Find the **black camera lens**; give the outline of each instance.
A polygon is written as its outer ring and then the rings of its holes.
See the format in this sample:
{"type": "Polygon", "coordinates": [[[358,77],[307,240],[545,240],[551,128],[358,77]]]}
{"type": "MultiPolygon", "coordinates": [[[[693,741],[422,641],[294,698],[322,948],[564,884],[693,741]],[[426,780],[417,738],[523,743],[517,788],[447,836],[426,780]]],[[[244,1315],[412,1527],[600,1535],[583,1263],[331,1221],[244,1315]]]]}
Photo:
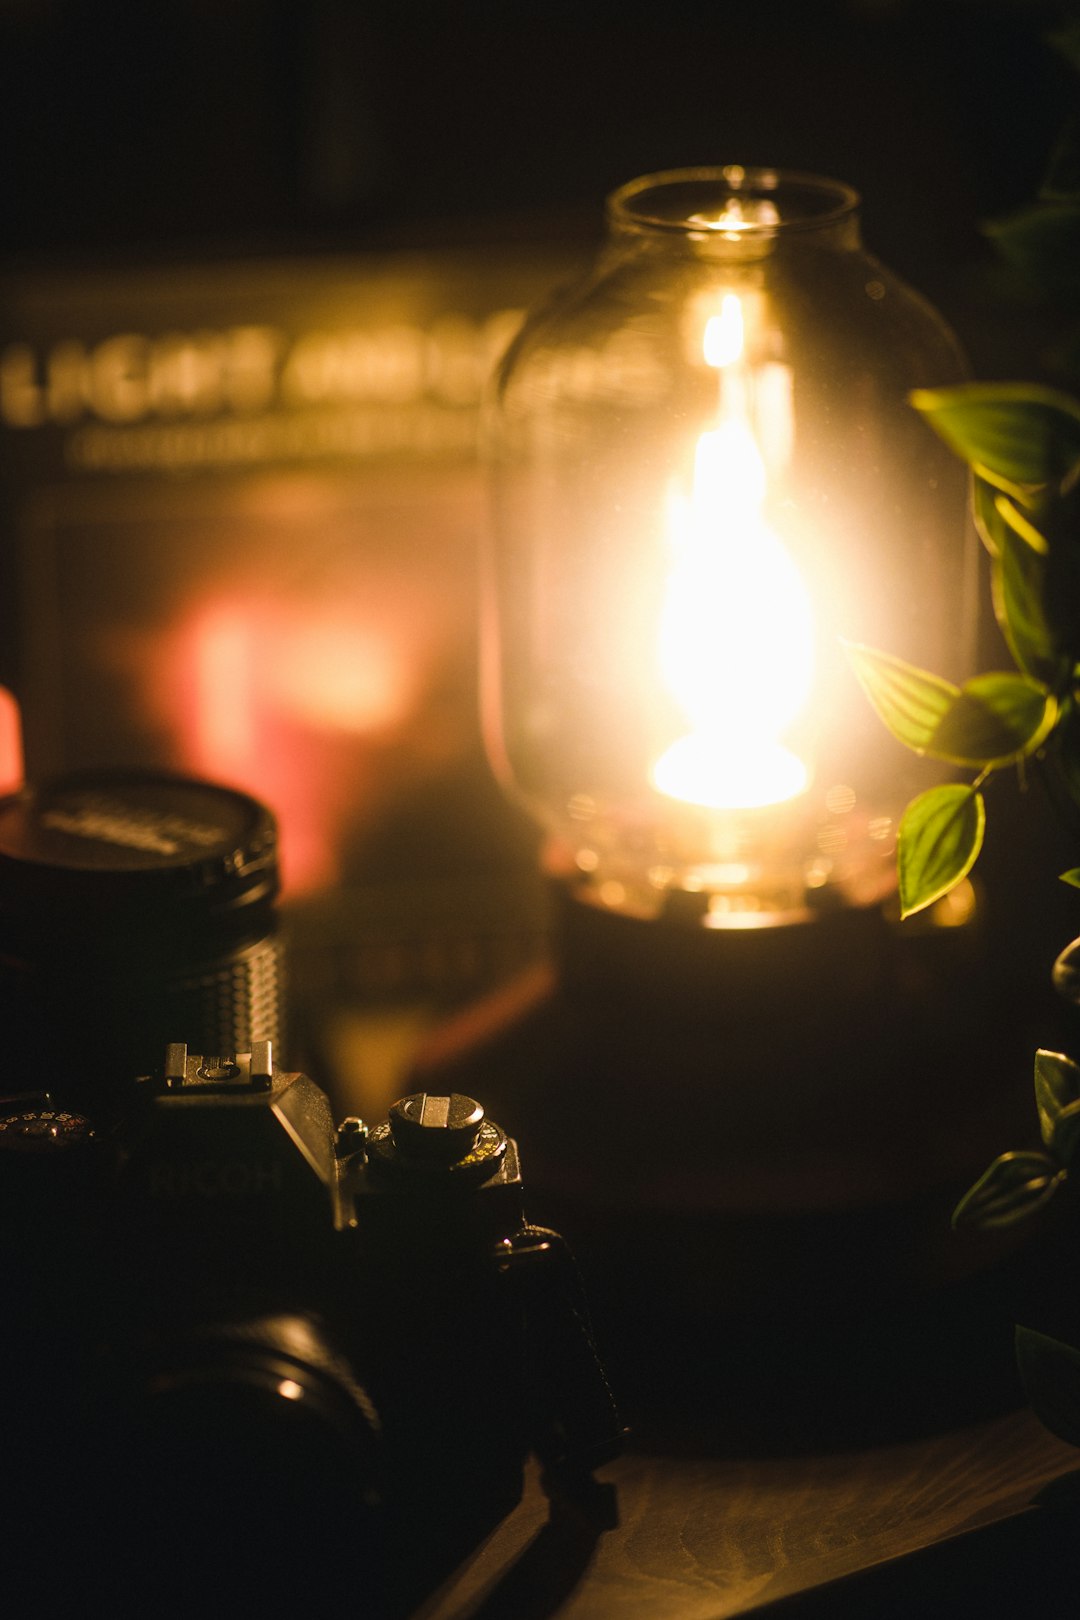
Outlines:
{"type": "Polygon", "coordinates": [[[239,1321],[223,1320],[172,1338],[142,1367],[127,1367],[119,1411],[105,1427],[97,1459],[110,1495],[109,1514],[122,1502],[128,1535],[146,1561],[149,1594],[166,1566],[174,1583],[181,1562],[183,1595],[229,1594],[248,1613],[256,1595],[281,1614],[282,1583],[297,1575],[309,1601],[335,1594],[338,1575],[352,1586],[351,1613],[382,1614],[381,1604],[357,1607],[356,1572],[376,1573],[384,1529],[379,1416],[322,1323],[310,1317],[284,1313],[239,1321]],[[179,1534],[175,1511],[181,1506],[195,1515],[190,1535],[179,1534]]]}
{"type": "Polygon", "coordinates": [[[139,1397],[131,1430],[147,1443],[150,1454],[169,1457],[171,1472],[207,1483],[216,1479],[215,1491],[227,1500],[265,1498],[268,1493],[279,1503],[290,1490],[326,1496],[321,1513],[336,1499],[347,1501],[353,1512],[361,1502],[376,1506],[379,1421],[371,1402],[321,1324],[310,1317],[281,1313],[239,1322],[222,1320],[172,1339],[157,1366],[147,1366],[130,1378],[130,1391],[139,1397]]]}
{"type": "Polygon", "coordinates": [[[163,774],[102,771],[74,774],[0,803],[0,1001],[8,1081],[44,1083],[100,1118],[135,1074],[149,1072],[159,1059],[163,1035],[208,1052],[249,1049],[255,1040],[280,1038],[280,969],[274,904],[278,888],[276,825],[270,811],[244,793],[191,779],[163,774]]]}

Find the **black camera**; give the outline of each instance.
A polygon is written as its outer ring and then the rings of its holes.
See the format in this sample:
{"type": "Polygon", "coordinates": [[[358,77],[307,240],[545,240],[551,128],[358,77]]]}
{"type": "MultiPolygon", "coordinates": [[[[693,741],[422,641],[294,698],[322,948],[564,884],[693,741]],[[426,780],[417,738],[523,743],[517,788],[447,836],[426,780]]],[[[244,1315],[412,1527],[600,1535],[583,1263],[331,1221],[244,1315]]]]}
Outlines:
{"type": "Polygon", "coordinates": [[[137,1080],[119,1123],[101,1129],[45,1092],[12,1095],[0,1104],[1,1252],[7,1324],[2,1340],[7,1590],[25,1580],[43,1613],[91,1584],[100,1596],[153,1598],[156,1614],[197,1601],[215,1613],[227,1602],[347,1600],[352,1614],[405,1615],[520,1499],[526,1458],[536,1455],[552,1490],[571,1493],[620,1448],[620,1427],[591,1335],[575,1268],[560,1237],[525,1221],[517,1146],[469,1097],[408,1096],[370,1131],[357,1118],[335,1125],[326,1096],[306,1075],[276,1071],[265,1041],[232,1056],[197,1056],[170,1045],[162,1073],[137,1080]]]}

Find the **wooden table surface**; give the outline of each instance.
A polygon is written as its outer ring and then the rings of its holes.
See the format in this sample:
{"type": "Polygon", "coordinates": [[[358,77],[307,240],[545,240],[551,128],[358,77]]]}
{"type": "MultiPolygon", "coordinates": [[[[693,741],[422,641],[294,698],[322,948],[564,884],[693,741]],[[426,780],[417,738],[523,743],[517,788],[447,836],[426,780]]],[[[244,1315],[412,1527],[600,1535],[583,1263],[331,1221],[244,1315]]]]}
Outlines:
{"type": "MultiPolygon", "coordinates": [[[[719,1460],[641,1455],[631,1450],[601,1475],[617,1492],[618,1524],[600,1533],[576,1512],[552,1513],[534,1472],[530,1473],[521,1507],[502,1524],[479,1553],[418,1610],[417,1620],[542,1620],[721,1620],[772,1604],[958,1535],[985,1560],[987,1537],[963,1538],[963,1533],[994,1524],[1009,1532],[1041,1488],[1078,1465],[1079,1453],[1046,1433],[1027,1409],[949,1433],[860,1452],[787,1458],[719,1460]]],[[[881,1599],[868,1592],[847,1608],[834,1597],[851,1586],[843,1582],[813,1614],[883,1614],[881,1599]]],[[[919,1612],[931,1616],[965,1612],[931,1596],[919,1612]]],[[[780,1603],[777,1612],[802,1614],[806,1603],[780,1603]]],[[[1041,1620],[1059,1611],[1042,1606],[1041,1620]]]]}

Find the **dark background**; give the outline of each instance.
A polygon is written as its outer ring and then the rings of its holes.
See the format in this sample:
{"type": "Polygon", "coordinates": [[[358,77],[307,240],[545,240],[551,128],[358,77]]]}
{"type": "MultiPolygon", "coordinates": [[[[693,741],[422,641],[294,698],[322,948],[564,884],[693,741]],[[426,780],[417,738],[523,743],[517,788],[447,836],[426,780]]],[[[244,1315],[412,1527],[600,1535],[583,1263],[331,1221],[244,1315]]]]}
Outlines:
{"type": "MultiPolygon", "coordinates": [[[[551,0],[0,0],[0,268],[18,297],[47,282],[41,271],[333,254],[443,245],[583,244],[600,232],[603,195],[634,175],[685,164],[756,163],[833,175],[863,193],[866,242],[890,266],[931,297],[959,332],[978,375],[1080,380],[1058,364],[1061,333],[1078,312],[1055,310],[1002,269],[979,225],[1033,199],[1057,132],[1080,99],[1080,76],[1047,41],[1071,6],[1019,0],[551,0]]],[[[997,640],[985,663],[1001,662],[997,640]]]]}
{"type": "Polygon", "coordinates": [[[980,254],[979,219],[1022,203],[1034,192],[1050,142],[1075,92],[1077,78],[1045,42],[1060,7],[970,0],[660,1],[648,7],[605,0],[159,0],[0,0],[0,178],[7,264],[296,252],[583,233],[607,190],[636,174],[670,166],[734,162],[792,167],[845,178],[864,194],[867,241],[892,267],[924,284],[980,254]]]}

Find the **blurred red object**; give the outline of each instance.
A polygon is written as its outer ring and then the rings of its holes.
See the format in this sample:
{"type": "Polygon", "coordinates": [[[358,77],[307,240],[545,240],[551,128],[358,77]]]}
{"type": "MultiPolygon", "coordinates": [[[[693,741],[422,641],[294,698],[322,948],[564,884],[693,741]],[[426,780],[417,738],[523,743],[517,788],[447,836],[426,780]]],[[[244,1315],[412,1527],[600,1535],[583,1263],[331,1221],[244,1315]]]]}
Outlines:
{"type": "Polygon", "coordinates": [[[0,795],[7,795],[18,791],[24,785],[24,769],[21,718],[17,700],[7,688],[0,687],[0,795]]]}

